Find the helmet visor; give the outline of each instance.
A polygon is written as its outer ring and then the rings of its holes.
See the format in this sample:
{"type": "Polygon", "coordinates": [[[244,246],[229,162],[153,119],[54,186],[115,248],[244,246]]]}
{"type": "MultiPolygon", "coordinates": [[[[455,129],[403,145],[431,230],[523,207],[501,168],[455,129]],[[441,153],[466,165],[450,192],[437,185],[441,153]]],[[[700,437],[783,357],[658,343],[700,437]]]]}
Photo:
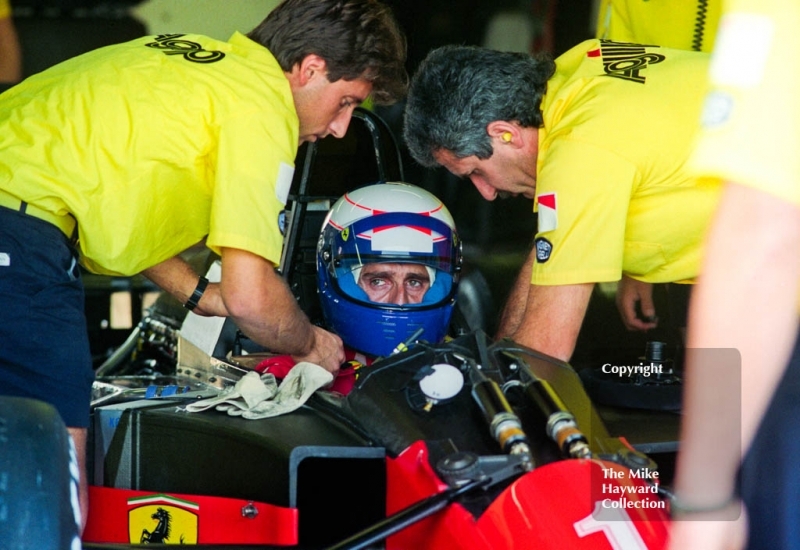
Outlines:
{"type": "MultiPolygon", "coordinates": [[[[352,285],[356,285],[363,266],[375,263],[411,263],[425,266],[430,277],[431,289],[436,288],[435,296],[449,295],[454,277],[459,268],[460,252],[456,234],[449,225],[435,218],[406,213],[385,213],[362,219],[339,231],[335,231],[331,248],[333,277],[347,296],[367,301],[365,293],[355,290],[352,285]]],[[[431,303],[431,299],[424,299],[423,304],[431,303]]]]}

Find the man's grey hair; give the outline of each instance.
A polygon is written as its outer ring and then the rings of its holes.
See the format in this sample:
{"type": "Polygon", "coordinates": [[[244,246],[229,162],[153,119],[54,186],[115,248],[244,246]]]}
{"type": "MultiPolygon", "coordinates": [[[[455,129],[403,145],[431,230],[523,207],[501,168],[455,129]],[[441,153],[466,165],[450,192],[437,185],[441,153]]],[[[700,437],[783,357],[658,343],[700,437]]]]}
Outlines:
{"type": "Polygon", "coordinates": [[[444,46],[431,51],[420,65],[411,82],[405,112],[403,135],[412,157],[423,166],[434,167],[437,163],[433,155],[440,150],[447,150],[458,158],[476,156],[481,159],[489,158],[493,152],[491,141],[487,133],[487,125],[494,121],[514,121],[525,127],[541,127],[543,123],[540,105],[549,79],[555,71],[555,63],[549,57],[533,57],[523,53],[497,51],[473,46],[444,46]]]}

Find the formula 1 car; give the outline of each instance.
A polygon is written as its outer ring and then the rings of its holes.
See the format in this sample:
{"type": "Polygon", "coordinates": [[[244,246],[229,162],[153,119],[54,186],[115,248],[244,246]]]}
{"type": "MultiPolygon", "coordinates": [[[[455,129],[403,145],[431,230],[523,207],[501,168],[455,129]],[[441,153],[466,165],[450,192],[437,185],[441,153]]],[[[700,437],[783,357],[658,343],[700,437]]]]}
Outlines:
{"type": "MultiPolygon", "coordinates": [[[[404,548],[487,549],[661,549],[665,545],[668,522],[668,491],[660,482],[658,466],[650,457],[609,433],[572,366],[507,340],[493,343],[480,325],[484,288],[467,276],[462,283],[449,337],[442,343],[413,339],[398,347],[398,351],[359,369],[353,389],[346,395],[320,389],[302,407],[286,415],[250,420],[213,410],[189,414],[185,406],[236,386],[268,351],[257,349],[228,321],[215,325],[213,342],[204,347],[186,336],[198,326],[180,307],[162,296],[125,343],[97,369],[89,442],[90,517],[83,538],[84,548],[117,548],[140,544],[196,544],[200,546],[317,549],[404,548]]],[[[285,220],[285,247],[280,270],[311,320],[320,320],[313,253],[327,206],[349,186],[378,181],[403,181],[402,165],[394,139],[380,117],[358,108],[345,139],[305,145],[298,154],[296,175],[285,220]]]]}

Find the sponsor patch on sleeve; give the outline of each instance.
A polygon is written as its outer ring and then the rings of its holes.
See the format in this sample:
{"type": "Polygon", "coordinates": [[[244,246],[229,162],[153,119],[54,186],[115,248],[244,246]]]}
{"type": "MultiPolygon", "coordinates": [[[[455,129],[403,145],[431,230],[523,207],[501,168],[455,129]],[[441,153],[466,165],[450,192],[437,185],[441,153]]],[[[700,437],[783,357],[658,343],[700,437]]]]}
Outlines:
{"type": "Polygon", "coordinates": [[[538,228],[538,233],[548,232],[557,229],[558,224],[556,195],[555,191],[537,196],[538,228]]]}
{"type": "Polygon", "coordinates": [[[538,237],[540,238],[535,239],[536,259],[538,263],[544,263],[548,261],[550,257],[553,247],[552,243],[543,237],[538,237]]]}

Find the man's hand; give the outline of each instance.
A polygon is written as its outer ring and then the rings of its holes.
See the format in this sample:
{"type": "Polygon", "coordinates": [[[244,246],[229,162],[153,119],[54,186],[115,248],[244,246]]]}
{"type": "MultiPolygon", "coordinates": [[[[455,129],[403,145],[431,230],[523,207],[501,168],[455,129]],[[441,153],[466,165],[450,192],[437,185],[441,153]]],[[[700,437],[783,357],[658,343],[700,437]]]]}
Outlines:
{"type": "Polygon", "coordinates": [[[659,325],[653,300],[653,284],[639,281],[623,275],[619,282],[616,294],[616,304],[624,324],[628,330],[645,331],[655,328],[659,325]],[[640,308],[641,316],[637,310],[637,302],[640,308]]]}
{"type": "Polygon", "coordinates": [[[321,366],[328,371],[335,375],[345,361],[345,357],[342,340],[336,335],[321,328],[316,326],[311,326],[314,333],[314,344],[311,352],[302,356],[292,356],[296,362],[307,361],[321,366]]]}

